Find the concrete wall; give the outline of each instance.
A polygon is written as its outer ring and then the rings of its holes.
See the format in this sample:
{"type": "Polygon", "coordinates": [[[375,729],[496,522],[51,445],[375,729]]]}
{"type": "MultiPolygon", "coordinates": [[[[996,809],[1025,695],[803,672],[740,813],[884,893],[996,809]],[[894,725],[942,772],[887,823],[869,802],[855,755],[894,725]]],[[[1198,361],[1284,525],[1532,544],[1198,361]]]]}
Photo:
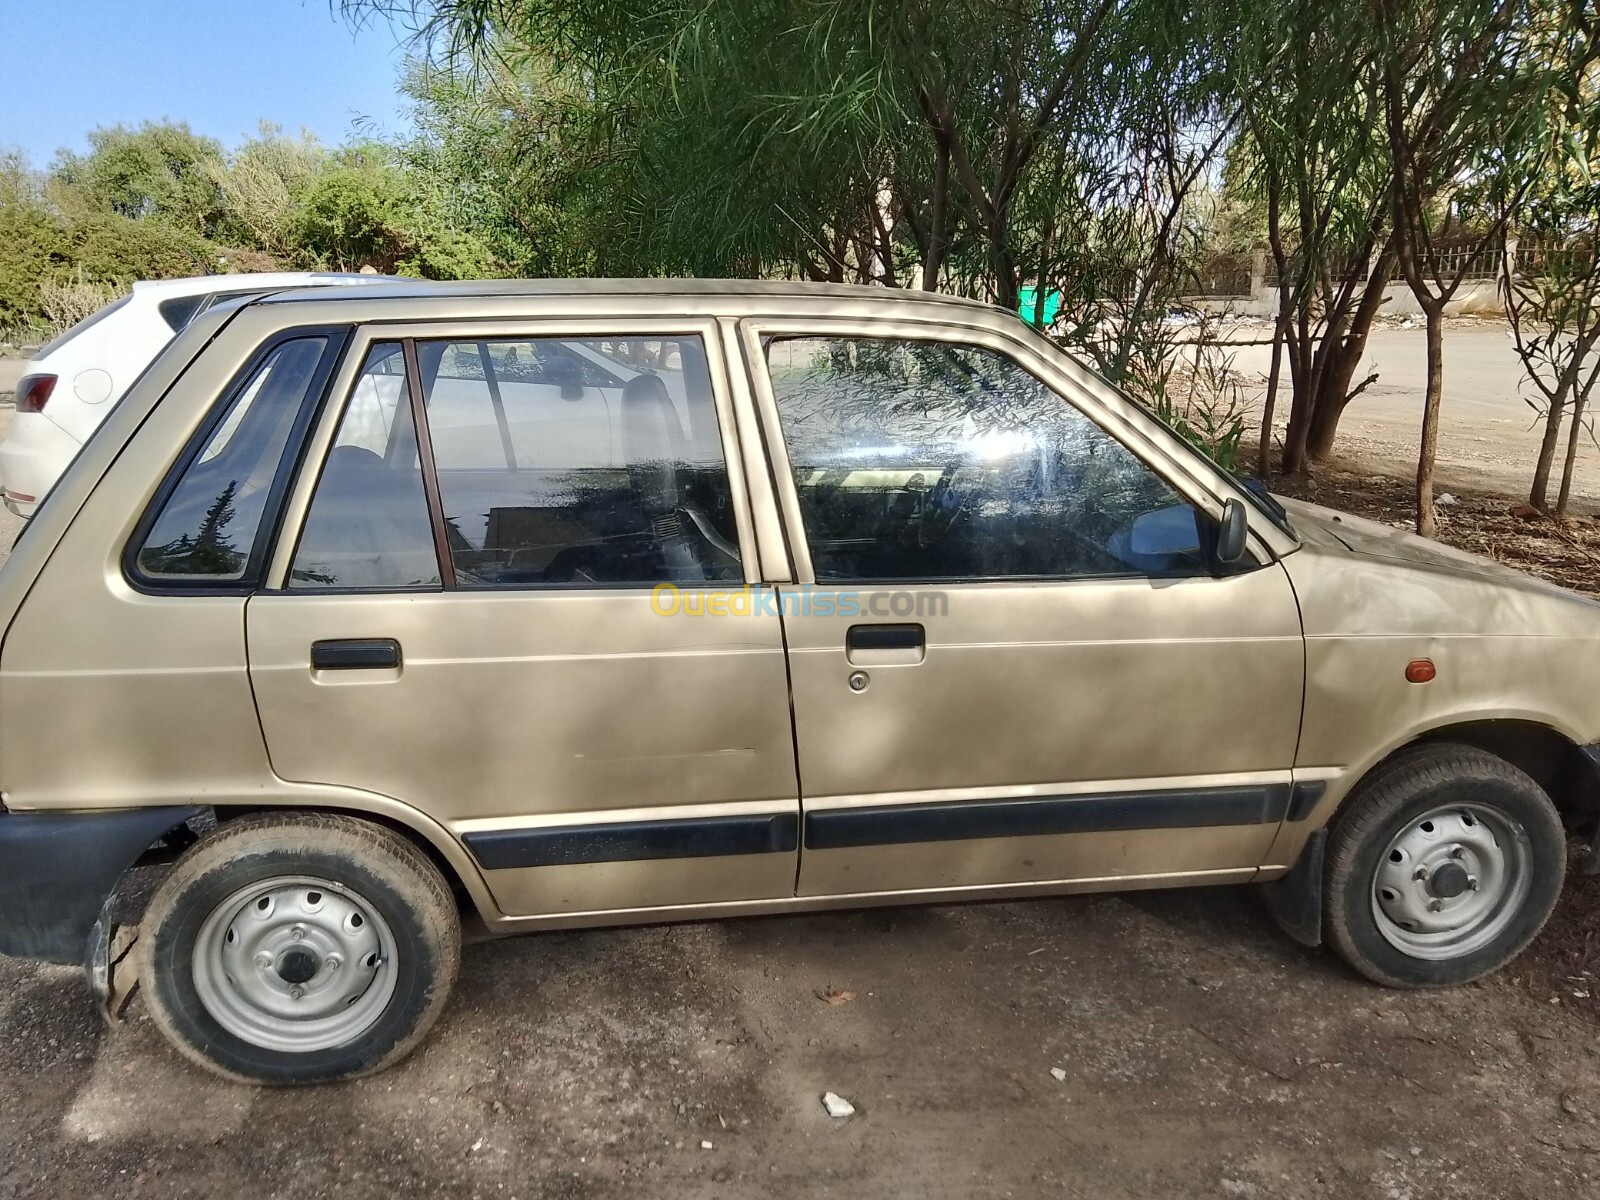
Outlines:
{"type": "MultiPolygon", "coordinates": [[[[1277,313],[1279,290],[1276,286],[1262,285],[1253,297],[1199,297],[1185,298],[1185,303],[1212,315],[1248,316],[1272,319],[1277,313]]],[[[1484,279],[1464,282],[1453,301],[1446,308],[1446,316],[1471,315],[1504,315],[1497,279],[1484,279]]],[[[1422,311],[1408,285],[1401,280],[1387,285],[1381,314],[1422,316],[1422,311]]]]}

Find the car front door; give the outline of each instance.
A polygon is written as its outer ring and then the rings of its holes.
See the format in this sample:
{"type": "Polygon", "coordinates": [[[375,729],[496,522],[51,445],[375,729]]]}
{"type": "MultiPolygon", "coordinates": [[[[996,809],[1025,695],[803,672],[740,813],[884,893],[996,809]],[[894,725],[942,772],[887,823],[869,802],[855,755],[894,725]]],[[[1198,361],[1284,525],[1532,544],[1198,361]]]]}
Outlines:
{"type": "Polygon", "coordinates": [[[795,882],[798,807],[780,620],[732,602],[758,574],[715,324],[680,320],[669,327],[644,323],[487,330],[430,326],[360,331],[332,392],[336,398],[313,438],[287,513],[265,590],[248,600],[246,619],[251,678],[274,771],[288,781],[351,789],[408,805],[447,827],[474,855],[501,910],[511,916],[566,916],[790,896],[795,882]],[[617,338],[649,339],[659,364],[650,373],[619,368],[615,403],[568,363],[590,366],[617,338]],[[669,584],[679,615],[664,617],[656,590],[669,584]]]}
{"type": "Polygon", "coordinates": [[[768,323],[746,325],[742,335],[774,457],[798,583],[782,587],[804,822],[801,895],[980,890],[1027,883],[1119,886],[1249,879],[1266,854],[1289,802],[1302,699],[1303,649],[1297,605],[1285,572],[1254,534],[1248,562],[1215,572],[1208,558],[1209,528],[1224,502],[1196,485],[1193,464],[1180,471],[1126,401],[1063,373],[1052,357],[985,327],[930,332],[928,324],[768,323]]]}

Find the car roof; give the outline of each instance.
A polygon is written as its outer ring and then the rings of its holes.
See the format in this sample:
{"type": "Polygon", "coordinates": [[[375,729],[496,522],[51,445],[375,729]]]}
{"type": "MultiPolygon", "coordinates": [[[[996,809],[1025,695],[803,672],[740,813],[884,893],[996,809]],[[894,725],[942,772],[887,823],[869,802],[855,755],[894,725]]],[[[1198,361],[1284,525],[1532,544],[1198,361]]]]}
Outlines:
{"type": "Polygon", "coordinates": [[[133,292],[142,297],[148,296],[169,297],[274,288],[291,288],[384,279],[388,277],[346,272],[263,272],[259,273],[226,273],[194,277],[138,281],[133,284],[133,292]]]}
{"type": "Polygon", "coordinates": [[[695,296],[891,300],[990,312],[998,311],[995,305],[945,294],[884,286],[764,280],[683,278],[609,278],[436,281],[390,278],[359,289],[359,295],[341,291],[300,289],[278,291],[257,301],[264,304],[312,300],[323,304],[352,299],[421,299],[431,297],[478,298],[511,297],[695,296]]]}

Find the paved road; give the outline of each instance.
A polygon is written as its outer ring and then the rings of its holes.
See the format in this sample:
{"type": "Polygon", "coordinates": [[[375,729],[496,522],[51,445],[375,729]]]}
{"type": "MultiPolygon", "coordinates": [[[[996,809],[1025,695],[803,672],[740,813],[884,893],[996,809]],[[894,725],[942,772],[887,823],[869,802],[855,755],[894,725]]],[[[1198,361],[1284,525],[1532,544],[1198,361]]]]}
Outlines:
{"type": "MultiPolygon", "coordinates": [[[[1523,495],[1530,483],[1542,429],[1539,415],[1523,398],[1532,393],[1503,323],[1459,322],[1446,329],[1439,457],[1441,485],[1474,487],[1523,495]]],[[[1358,379],[1375,370],[1380,377],[1352,402],[1341,424],[1336,454],[1405,475],[1414,471],[1426,378],[1425,332],[1420,329],[1383,328],[1373,331],[1358,379]]],[[[1600,502],[1600,450],[1586,437],[1581,446],[1574,492],[1592,507],[1600,502]]],[[[1268,347],[1245,347],[1236,351],[1235,366],[1264,378],[1271,358],[1268,347]]],[[[1287,417],[1287,390],[1279,391],[1279,430],[1287,417]]]]}
{"type": "Polygon", "coordinates": [[[0,357],[0,399],[7,399],[14,390],[17,381],[21,376],[25,360],[16,358],[0,357]]]}

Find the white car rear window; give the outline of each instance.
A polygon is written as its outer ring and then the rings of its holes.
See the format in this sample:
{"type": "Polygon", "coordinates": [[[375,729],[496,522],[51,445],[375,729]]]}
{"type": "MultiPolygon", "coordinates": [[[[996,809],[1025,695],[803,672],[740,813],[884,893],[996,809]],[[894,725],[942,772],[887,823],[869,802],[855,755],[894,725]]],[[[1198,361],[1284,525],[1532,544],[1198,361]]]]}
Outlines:
{"type": "Polygon", "coordinates": [[[132,298],[131,294],[120,298],[73,326],[41,348],[35,357],[42,358],[58,350],[128,303],[132,298]]]}

